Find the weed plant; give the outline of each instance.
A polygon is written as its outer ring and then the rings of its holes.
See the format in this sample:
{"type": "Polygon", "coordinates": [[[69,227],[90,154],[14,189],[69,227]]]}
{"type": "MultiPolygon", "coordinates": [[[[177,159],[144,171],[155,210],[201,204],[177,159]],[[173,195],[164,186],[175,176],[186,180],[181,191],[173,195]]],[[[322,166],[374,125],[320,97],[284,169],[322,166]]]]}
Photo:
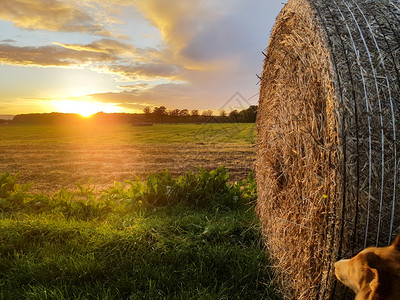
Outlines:
{"type": "Polygon", "coordinates": [[[258,221],[254,214],[253,204],[256,196],[254,177],[250,174],[248,180],[229,184],[229,173],[222,167],[212,171],[200,169],[175,179],[167,171],[149,174],[145,183],[136,180],[119,183],[100,193],[96,193],[87,185],[78,185],[75,191],[62,190],[52,196],[29,193],[30,185],[18,185],[18,175],[0,174],[0,299],[209,299],[280,299],[271,281],[267,256],[261,244],[258,221]]]}

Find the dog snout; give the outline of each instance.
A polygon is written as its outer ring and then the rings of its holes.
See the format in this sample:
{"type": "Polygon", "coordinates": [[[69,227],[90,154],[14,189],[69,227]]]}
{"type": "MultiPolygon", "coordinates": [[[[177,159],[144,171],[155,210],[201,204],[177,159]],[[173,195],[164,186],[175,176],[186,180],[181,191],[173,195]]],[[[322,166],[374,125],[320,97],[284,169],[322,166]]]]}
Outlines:
{"type": "Polygon", "coordinates": [[[344,265],[346,265],[349,260],[348,259],[344,259],[339,261],[338,260],[335,264],[334,262],[335,273],[336,277],[341,281],[343,281],[342,274],[343,273],[342,270],[344,265]]]}

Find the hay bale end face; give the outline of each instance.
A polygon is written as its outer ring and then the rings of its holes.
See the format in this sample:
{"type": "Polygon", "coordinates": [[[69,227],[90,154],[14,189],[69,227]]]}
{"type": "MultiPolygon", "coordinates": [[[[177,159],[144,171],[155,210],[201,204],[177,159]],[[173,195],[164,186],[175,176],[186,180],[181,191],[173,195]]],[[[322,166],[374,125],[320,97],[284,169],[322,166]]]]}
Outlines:
{"type": "Polygon", "coordinates": [[[386,246],[400,230],[400,146],[398,142],[400,135],[400,2],[393,0],[290,0],[280,13],[273,28],[266,55],[261,83],[257,124],[258,136],[258,155],[256,168],[259,199],[257,206],[267,247],[276,265],[289,299],[339,299],[346,292],[334,277],[333,263],[341,258],[351,256],[366,246],[386,246]]]}

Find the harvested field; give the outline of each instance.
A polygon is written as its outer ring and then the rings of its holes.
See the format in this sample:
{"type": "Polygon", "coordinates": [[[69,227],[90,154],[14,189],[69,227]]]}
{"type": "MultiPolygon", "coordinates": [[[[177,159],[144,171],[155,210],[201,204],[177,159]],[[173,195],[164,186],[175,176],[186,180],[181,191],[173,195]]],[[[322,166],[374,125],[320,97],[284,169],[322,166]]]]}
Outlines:
{"type": "Polygon", "coordinates": [[[168,170],[173,175],[180,175],[197,166],[210,170],[222,165],[226,166],[233,181],[244,179],[252,169],[255,157],[254,138],[255,140],[254,124],[211,124],[201,125],[155,125],[151,127],[133,127],[129,125],[112,125],[79,127],[75,126],[0,126],[0,172],[20,173],[20,183],[35,182],[31,190],[49,193],[57,191],[61,188],[75,188],[77,183],[86,184],[90,181],[91,186],[98,191],[108,187],[115,181],[122,181],[139,177],[142,181],[149,172],[168,170]]]}

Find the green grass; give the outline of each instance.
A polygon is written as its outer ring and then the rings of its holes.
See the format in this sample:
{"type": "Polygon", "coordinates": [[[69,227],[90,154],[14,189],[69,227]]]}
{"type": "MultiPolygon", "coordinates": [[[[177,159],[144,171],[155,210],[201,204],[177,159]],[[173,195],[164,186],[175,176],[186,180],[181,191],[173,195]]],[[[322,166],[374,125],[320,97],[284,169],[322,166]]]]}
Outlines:
{"type": "Polygon", "coordinates": [[[258,299],[280,299],[271,281],[267,255],[261,244],[259,225],[253,206],[256,195],[254,177],[250,174],[248,179],[237,183],[230,183],[226,169],[222,167],[208,172],[202,169],[174,179],[168,172],[149,174],[145,183],[135,180],[115,184],[101,193],[95,193],[90,186],[79,186],[74,192],[62,190],[52,196],[29,193],[29,185],[18,185],[16,176],[5,174],[0,175],[0,299],[258,299]]]}
{"type": "Polygon", "coordinates": [[[120,144],[150,143],[161,144],[209,142],[214,143],[253,143],[255,140],[255,124],[251,123],[238,123],[212,124],[154,124],[153,126],[135,127],[128,124],[118,124],[96,125],[91,124],[83,125],[55,125],[51,126],[41,125],[13,125],[0,127],[0,140],[5,144],[18,144],[22,142],[27,144],[48,143],[67,143],[83,145],[97,143],[122,145],[120,144]]]}

